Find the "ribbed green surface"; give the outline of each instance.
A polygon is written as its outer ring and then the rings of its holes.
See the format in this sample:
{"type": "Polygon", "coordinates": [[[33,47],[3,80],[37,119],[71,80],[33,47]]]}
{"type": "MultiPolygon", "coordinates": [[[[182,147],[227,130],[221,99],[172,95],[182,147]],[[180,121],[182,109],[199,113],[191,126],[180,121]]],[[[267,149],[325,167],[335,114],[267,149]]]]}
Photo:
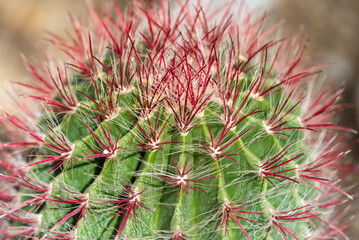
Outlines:
{"type": "MultiPolygon", "coordinates": [[[[259,112],[244,119],[235,129],[231,129],[225,138],[222,145],[252,127],[254,127],[223,151],[232,151],[234,160],[224,157],[215,160],[203,145],[211,146],[211,135],[216,141],[224,127],[222,115],[224,111],[221,104],[210,101],[204,111],[204,115],[196,117],[192,124],[198,124],[183,137],[176,127],[176,120],[173,113],[164,110],[166,103],[159,104],[149,119],[138,119],[136,125],[130,116],[136,117],[132,110],[134,98],[121,94],[121,110],[117,117],[111,120],[102,120],[103,129],[99,124],[96,113],[84,105],[75,111],[59,118],[60,123],[56,130],[63,133],[75,146],[72,159],[63,165],[61,173],[56,175],[52,181],[52,193],[48,198],[57,199],[70,195],[60,187],[89,195],[89,205],[83,218],[79,220],[76,230],[77,239],[114,239],[127,213],[128,217],[120,236],[130,239],[169,239],[180,229],[181,233],[193,239],[246,239],[244,233],[232,219],[228,219],[227,233],[222,223],[224,204],[227,200],[232,204],[246,203],[243,211],[265,213],[261,214],[242,213],[237,215],[255,222],[238,219],[240,223],[252,239],[279,239],[280,236],[270,223],[270,212],[297,208],[302,206],[301,201],[310,194],[310,188],[283,179],[283,182],[272,180],[276,188],[259,175],[259,162],[274,156],[292,142],[291,154],[287,154],[280,162],[284,162],[304,151],[302,130],[292,129],[281,131],[291,137],[271,135],[265,129],[263,123],[286,98],[286,94],[282,91],[277,95],[261,100],[254,99],[250,96],[240,115],[244,116],[256,108],[259,112]],[[94,154],[88,149],[104,149],[90,132],[84,121],[93,128],[95,134],[105,145],[107,140],[103,133],[109,126],[113,144],[120,133],[117,155],[111,159],[99,158],[81,160],[81,158],[94,154]],[[158,120],[158,133],[163,126],[160,142],[173,142],[153,151],[145,150],[139,152],[138,138],[143,138],[142,129],[148,133],[158,120]],[[141,192],[139,202],[147,208],[136,206],[135,217],[132,212],[128,214],[126,210],[114,217],[123,207],[114,207],[122,204],[103,203],[107,201],[127,198],[130,194],[124,187],[141,192]],[[206,178],[203,180],[186,182],[186,186],[197,190],[187,188],[188,194],[183,187],[178,193],[179,186],[176,182],[165,180],[160,177],[177,178],[178,174],[173,162],[177,164],[179,170],[196,166],[185,176],[189,179],[206,178]],[[297,194],[303,191],[307,194],[297,194]]],[[[60,218],[74,210],[78,205],[48,202],[41,212],[42,216],[41,225],[43,229],[51,229],[60,218]]],[[[306,237],[312,227],[307,221],[288,223],[283,224],[306,237]]],[[[246,97],[253,81],[246,77],[247,84],[243,87],[235,105],[240,106],[246,97]]],[[[71,230],[77,219],[77,214],[53,231],[64,232],[71,230]]],[[[293,169],[297,163],[305,161],[302,157],[284,165],[280,170],[293,169]]],[[[294,117],[299,116],[300,110],[296,107],[285,119],[290,120],[294,117]]],[[[282,175],[295,178],[295,171],[290,171],[282,175]]],[[[297,121],[291,121],[288,125],[299,127],[297,121]]],[[[89,106],[94,106],[93,102],[82,102],[89,106]]],[[[91,95],[85,87],[82,92],[91,95]]],[[[132,92],[139,97],[138,90],[132,92]]],[[[286,110],[294,104],[289,103],[286,110]]],[[[92,97],[99,99],[93,92],[92,97]]],[[[104,93],[103,98],[109,98],[104,93]]]]}

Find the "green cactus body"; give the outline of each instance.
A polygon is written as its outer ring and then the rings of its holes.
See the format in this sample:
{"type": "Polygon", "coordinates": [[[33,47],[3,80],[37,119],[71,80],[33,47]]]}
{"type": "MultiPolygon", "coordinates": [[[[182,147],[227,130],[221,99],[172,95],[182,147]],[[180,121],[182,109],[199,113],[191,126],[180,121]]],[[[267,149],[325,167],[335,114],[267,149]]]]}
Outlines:
{"type": "Polygon", "coordinates": [[[36,89],[42,94],[31,97],[46,103],[46,113],[37,121],[39,130],[28,128],[26,120],[6,114],[5,118],[37,141],[8,144],[6,148],[31,146],[34,150],[23,149],[22,155],[31,155],[21,167],[12,168],[2,164],[7,179],[22,186],[21,205],[15,205],[4,212],[1,218],[18,220],[20,229],[4,235],[4,239],[30,237],[34,239],[191,239],[195,240],[244,239],[300,239],[342,236],[343,224],[336,227],[335,210],[324,216],[328,209],[343,202],[349,195],[335,186],[336,175],[331,174],[342,169],[332,163],[343,156],[343,148],[334,130],[351,130],[333,125],[331,113],[338,95],[331,95],[328,90],[317,96],[305,96],[307,83],[317,71],[317,67],[305,69],[301,64],[303,46],[279,41],[266,42],[266,38],[277,26],[267,31],[262,30],[262,18],[235,22],[226,11],[219,25],[212,25],[210,14],[184,3],[175,18],[164,3],[160,10],[131,10],[126,21],[116,5],[116,17],[112,18],[105,13],[103,18],[92,8],[94,27],[89,38],[85,29],[76,19],[72,19],[78,35],[72,44],[66,44],[59,38],[61,48],[72,58],[77,73],[70,74],[58,68],[58,74],[27,63],[43,88],[36,89]],[[309,108],[302,103],[309,100],[309,108]]]}

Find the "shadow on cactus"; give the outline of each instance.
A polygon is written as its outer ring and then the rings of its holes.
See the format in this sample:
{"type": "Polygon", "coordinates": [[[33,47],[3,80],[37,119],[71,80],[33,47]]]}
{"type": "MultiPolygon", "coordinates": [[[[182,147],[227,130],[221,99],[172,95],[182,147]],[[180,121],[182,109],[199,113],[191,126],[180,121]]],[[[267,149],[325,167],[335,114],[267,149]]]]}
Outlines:
{"type": "Polygon", "coordinates": [[[25,61],[34,78],[33,83],[13,85],[36,93],[27,95],[40,111],[32,109],[23,102],[24,93],[18,93],[17,104],[23,111],[19,115],[4,114],[1,119],[8,140],[1,144],[0,167],[1,171],[0,212],[2,239],[179,239],[322,239],[345,238],[343,231],[352,221],[345,211],[340,211],[343,203],[352,198],[346,189],[340,189],[340,181],[356,168],[340,160],[356,143],[344,143],[349,133],[355,131],[335,125],[335,113],[344,106],[336,103],[342,91],[330,87],[322,90],[316,76],[324,65],[306,67],[302,60],[305,43],[300,39],[272,38],[280,23],[266,30],[263,26],[266,18],[237,12],[232,4],[225,4],[219,10],[178,0],[175,7],[169,6],[162,1],[162,5],[150,7],[134,2],[124,14],[118,5],[113,5],[113,12],[95,10],[91,5],[89,23],[83,23],[76,17],[71,17],[75,35],[66,39],[53,34],[51,42],[69,57],[69,62],[63,65],[52,62],[41,64],[25,61]]]}

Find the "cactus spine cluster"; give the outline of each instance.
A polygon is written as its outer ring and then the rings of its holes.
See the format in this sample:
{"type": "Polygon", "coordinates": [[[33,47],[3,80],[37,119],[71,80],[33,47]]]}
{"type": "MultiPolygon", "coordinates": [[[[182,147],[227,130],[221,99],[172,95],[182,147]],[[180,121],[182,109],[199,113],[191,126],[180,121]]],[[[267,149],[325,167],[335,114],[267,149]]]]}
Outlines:
{"type": "Polygon", "coordinates": [[[71,17],[75,35],[68,40],[53,34],[51,42],[71,59],[64,66],[54,61],[44,64],[25,62],[36,79],[30,84],[16,84],[31,90],[30,98],[39,103],[40,117],[23,102],[20,94],[15,98],[23,113],[15,116],[6,112],[1,119],[3,127],[6,131],[1,148],[0,168],[1,172],[0,214],[2,239],[174,239],[215,239],[324,239],[345,238],[343,231],[350,221],[343,221],[337,207],[352,197],[336,184],[352,170],[351,166],[338,161],[350,147],[343,145],[344,133],[353,131],[334,124],[334,113],[343,106],[335,103],[342,92],[319,88],[313,82],[322,66],[306,67],[302,60],[305,43],[300,39],[272,39],[280,23],[264,31],[265,16],[257,17],[236,12],[232,15],[232,3],[214,10],[201,5],[178,1],[175,10],[162,0],[160,6],[151,8],[141,3],[133,3],[125,14],[115,3],[112,11],[97,11],[90,5],[91,23],[83,24],[75,17],[71,17]]]}

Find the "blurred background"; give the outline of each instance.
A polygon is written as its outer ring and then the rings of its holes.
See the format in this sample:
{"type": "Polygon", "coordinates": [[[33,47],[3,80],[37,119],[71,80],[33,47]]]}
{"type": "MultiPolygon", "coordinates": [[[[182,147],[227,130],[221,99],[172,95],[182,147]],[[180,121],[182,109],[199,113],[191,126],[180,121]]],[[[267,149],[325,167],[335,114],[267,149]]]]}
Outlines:
{"type": "MultiPolygon", "coordinates": [[[[314,55],[313,64],[332,62],[336,64],[324,70],[328,82],[336,82],[345,89],[343,102],[350,103],[351,107],[341,114],[341,121],[343,126],[359,129],[359,0],[247,0],[248,9],[270,10],[272,22],[285,18],[284,29],[285,34],[295,34],[302,30],[310,41],[307,54],[314,55]]],[[[85,0],[0,0],[0,101],[2,106],[9,106],[10,102],[6,97],[4,89],[7,81],[25,81],[31,77],[21,60],[20,53],[28,57],[40,58],[41,51],[47,51],[42,46],[46,45],[46,31],[54,32],[61,36],[65,36],[66,32],[69,28],[68,13],[73,12],[85,14],[86,7],[85,0]]],[[[351,239],[359,239],[359,224],[357,220],[350,229],[346,230],[351,239]]],[[[355,146],[352,156],[355,161],[359,162],[359,147],[355,146]]],[[[113,0],[92,0],[95,5],[103,4],[113,0]]],[[[123,6],[130,2],[127,0],[116,0],[123,6]]],[[[220,4],[224,0],[212,0],[216,4],[220,4]]],[[[356,185],[353,192],[357,193],[359,189],[356,185]]],[[[359,182],[359,178],[350,182],[359,182]]]]}

